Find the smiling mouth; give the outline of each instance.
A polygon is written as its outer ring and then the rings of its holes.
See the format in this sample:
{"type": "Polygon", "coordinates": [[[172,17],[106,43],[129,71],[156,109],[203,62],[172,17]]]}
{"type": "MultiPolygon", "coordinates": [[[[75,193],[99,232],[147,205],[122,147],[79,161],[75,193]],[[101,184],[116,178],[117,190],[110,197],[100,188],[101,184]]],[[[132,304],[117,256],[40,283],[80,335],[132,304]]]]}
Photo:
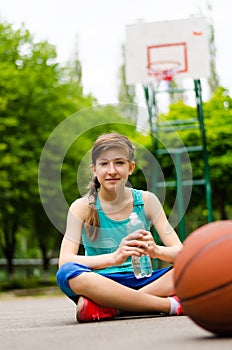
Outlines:
{"type": "Polygon", "coordinates": [[[113,181],[119,181],[121,179],[117,178],[109,178],[111,179],[107,179],[105,180],[110,182],[113,181]]]}

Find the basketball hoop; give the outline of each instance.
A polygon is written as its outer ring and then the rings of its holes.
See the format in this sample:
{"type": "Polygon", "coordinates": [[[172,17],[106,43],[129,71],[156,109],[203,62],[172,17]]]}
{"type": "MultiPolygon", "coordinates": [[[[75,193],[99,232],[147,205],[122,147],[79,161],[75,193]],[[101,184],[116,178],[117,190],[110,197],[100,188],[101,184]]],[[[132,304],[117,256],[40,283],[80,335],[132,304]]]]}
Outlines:
{"type": "Polygon", "coordinates": [[[155,61],[150,63],[147,70],[148,76],[153,77],[159,82],[163,81],[171,82],[176,73],[179,71],[180,66],[180,62],[176,61],[155,61]]]}

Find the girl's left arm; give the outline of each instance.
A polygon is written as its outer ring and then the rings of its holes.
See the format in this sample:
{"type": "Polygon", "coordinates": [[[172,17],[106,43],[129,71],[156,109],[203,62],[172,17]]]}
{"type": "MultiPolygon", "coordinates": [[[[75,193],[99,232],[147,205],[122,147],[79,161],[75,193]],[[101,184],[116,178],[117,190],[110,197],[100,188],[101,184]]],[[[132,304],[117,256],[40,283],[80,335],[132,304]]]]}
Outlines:
{"type": "Polygon", "coordinates": [[[157,258],[164,261],[168,262],[173,263],[177,255],[182,248],[182,244],[176,232],[171,226],[168,221],[166,215],[162,206],[158,199],[153,193],[149,192],[144,192],[144,204],[145,212],[147,216],[152,222],[160,238],[164,245],[157,245],[151,233],[148,233],[144,238],[147,242],[148,246],[147,250],[149,255],[153,258],[157,258]]]}

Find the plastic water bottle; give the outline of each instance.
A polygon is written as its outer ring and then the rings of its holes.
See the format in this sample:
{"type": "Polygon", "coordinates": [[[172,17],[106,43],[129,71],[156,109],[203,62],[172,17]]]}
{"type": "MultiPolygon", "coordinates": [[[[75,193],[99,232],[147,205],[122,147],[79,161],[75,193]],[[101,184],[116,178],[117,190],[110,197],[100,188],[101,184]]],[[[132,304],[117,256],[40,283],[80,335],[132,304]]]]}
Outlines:
{"type": "MultiPolygon", "coordinates": [[[[132,261],[135,277],[138,278],[148,277],[152,275],[152,265],[150,257],[147,255],[143,255],[140,257],[136,256],[132,256],[132,261]]],[[[140,220],[139,219],[137,213],[133,212],[132,211],[129,218],[130,220],[127,225],[127,232],[128,234],[140,229],[144,229],[144,225],[142,221],[140,220]]]]}

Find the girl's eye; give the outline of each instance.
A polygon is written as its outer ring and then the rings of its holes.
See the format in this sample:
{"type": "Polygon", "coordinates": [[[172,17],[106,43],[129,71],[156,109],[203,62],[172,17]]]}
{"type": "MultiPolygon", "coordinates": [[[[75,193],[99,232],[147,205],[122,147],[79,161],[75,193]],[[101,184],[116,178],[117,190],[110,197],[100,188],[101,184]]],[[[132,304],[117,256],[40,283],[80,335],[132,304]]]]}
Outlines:
{"type": "MultiPolygon", "coordinates": [[[[127,161],[122,159],[120,160],[115,160],[114,163],[116,166],[120,166],[125,164],[126,162],[127,161]]],[[[104,167],[108,166],[109,164],[109,162],[105,161],[103,161],[99,163],[99,166],[104,167]]]]}

